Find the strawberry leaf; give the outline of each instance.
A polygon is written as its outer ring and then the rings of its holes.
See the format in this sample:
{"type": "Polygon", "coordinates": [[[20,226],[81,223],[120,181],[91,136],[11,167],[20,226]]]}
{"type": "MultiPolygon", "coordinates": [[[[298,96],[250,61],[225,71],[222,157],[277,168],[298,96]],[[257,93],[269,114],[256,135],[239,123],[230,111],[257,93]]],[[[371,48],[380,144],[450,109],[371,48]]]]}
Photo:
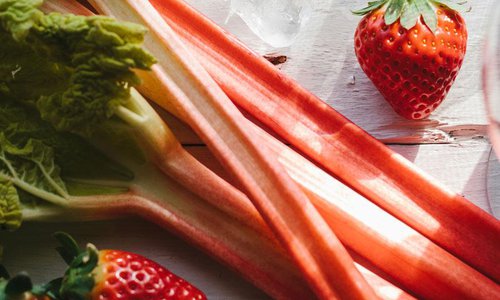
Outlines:
{"type": "Polygon", "coordinates": [[[449,0],[431,0],[434,4],[439,5],[443,5],[449,8],[457,11],[462,12],[466,10],[466,6],[463,5],[467,3],[467,1],[458,1],[460,2],[449,0]]]}
{"type": "Polygon", "coordinates": [[[368,6],[359,10],[353,11],[351,12],[356,15],[363,16],[379,8],[388,2],[388,0],[378,0],[380,1],[376,1],[368,2],[368,6]]]}
{"type": "Polygon", "coordinates": [[[62,299],[59,294],[59,291],[61,287],[62,282],[62,278],[57,278],[47,283],[42,285],[38,285],[34,286],[31,292],[35,295],[40,296],[47,296],[51,299],[62,299]]]}
{"type": "Polygon", "coordinates": [[[53,235],[60,244],[56,249],[66,263],[70,265],[77,256],[82,253],[82,249],[78,245],[76,241],[68,234],[64,232],[57,232],[53,235]]]}
{"type": "Polygon", "coordinates": [[[384,16],[384,20],[387,25],[390,25],[397,21],[400,17],[404,6],[405,6],[405,0],[392,0],[390,3],[384,16]]]}
{"type": "Polygon", "coordinates": [[[405,6],[401,15],[400,22],[403,27],[407,29],[410,29],[415,26],[419,17],[420,16],[419,11],[414,1],[408,1],[405,6]]]}
{"type": "Polygon", "coordinates": [[[422,1],[418,0],[416,1],[415,2],[416,6],[423,17],[425,23],[428,28],[434,33],[437,29],[437,18],[436,13],[433,7],[430,3],[429,1],[425,0],[422,1]]]}
{"type": "Polygon", "coordinates": [[[65,274],[61,284],[60,293],[62,299],[68,299],[83,300],[87,299],[89,294],[95,285],[95,281],[93,271],[98,265],[99,259],[98,251],[93,245],[89,244],[86,250],[78,255],[71,263],[65,274]]]}
{"type": "Polygon", "coordinates": [[[464,6],[463,5],[467,1],[441,0],[381,0],[377,1],[369,2],[367,7],[353,12],[354,14],[362,16],[379,9],[384,9],[386,5],[387,7],[384,13],[384,18],[385,24],[389,25],[394,23],[399,20],[402,26],[407,29],[410,29],[415,26],[420,16],[422,16],[425,24],[433,33],[437,30],[437,21],[436,8],[439,6],[444,6],[457,11],[464,11],[464,6]]]}

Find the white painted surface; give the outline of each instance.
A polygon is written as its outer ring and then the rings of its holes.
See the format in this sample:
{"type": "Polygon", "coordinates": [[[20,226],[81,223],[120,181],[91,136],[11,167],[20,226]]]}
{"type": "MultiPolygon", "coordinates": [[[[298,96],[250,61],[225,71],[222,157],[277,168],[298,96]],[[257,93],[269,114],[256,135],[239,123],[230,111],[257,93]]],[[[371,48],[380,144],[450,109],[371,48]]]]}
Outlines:
{"type": "MultiPolygon", "coordinates": [[[[359,125],[377,137],[393,143],[416,143],[416,145],[396,145],[390,146],[455,191],[461,193],[484,209],[492,212],[487,202],[487,165],[490,149],[484,130],[486,122],[483,110],[480,71],[482,34],[489,5],[494,4],[493,0],[475,1],[471,12],[465,14],[470,33],[469,50],[462,70],[446,101],[432,116],[431,121],[409,122],[397,116],[386,104],[358,66],[352,48],[352,38],[358,18],[350,14],[349,10],[363,6],[365,1],[317,0],[315,14],[294,45],[286,49],[271,49],[256,39],[236,16],[223,26],[238,36],[242,41],[260,53],[278,52],[290,56],[289,60],[282,69],[359,125]],[[355,85],[349,84],[353,75],[356,79],[355,85]],[[419,143],[432,143],[425,146],[419,143]]],[[[36,281],[44,281],[63,271],[63,265],[53,249],[55,244],[49,234],[61,229],[69,232],[82,242],[91,241],[101,248],[117,248],[138,252],[156,260],[197,285],[212,299],[266,299],[263,294],[231,272],[189,245],[157,227],[144,221],[134,219],[106,222],[69,224],[25,224],[20,231],[13,233],[0,233],[0,241],[5,247],[4,262],[13,273],[23,270],[29,270],[36,281]]],[[[189,0],[189,2],[220,24],[225,21],[228,4],[223,0],[189,0]]],[[[495,195],[500,195],[500,184],[497,171],[488,182],[495,195]]],[[[177,129],[184,142],[191,143],[198,141],[186,129],[177,129]]],[[[204,147],[189,147],[202,160],[211,160],[204,147]]]]}

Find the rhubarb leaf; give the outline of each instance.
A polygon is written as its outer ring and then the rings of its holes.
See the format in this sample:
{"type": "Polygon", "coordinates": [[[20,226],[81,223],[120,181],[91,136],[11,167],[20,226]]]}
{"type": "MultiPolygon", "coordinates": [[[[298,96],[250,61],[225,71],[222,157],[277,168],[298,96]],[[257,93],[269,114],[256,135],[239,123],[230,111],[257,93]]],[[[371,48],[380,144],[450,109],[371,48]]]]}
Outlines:
{"type": "Polygon", "coordinates": [[[46,122],[40,119],[36,111],[6,99],[0,106],[0,179],[11,182],[17,187],[21,203],[33,205],[37,202],[33,196],[50,200],[61,203],[71,195],[105,194],[122,192],[124,188],[109,187],[105,185],[91,184],[85,183],[90,180],[125,181],[133,180],[133,173],[124,166],[116,162],[103,154],[84,139],[73,134],[58,132],[46,122]]]}
{"type": "Polygon", "coordinates": [[[126,106],[130,97],[130,87],[140,82],[133,68],[148,69],[154,62],[154,58],[140,47],[146,31],[144,27],[131,23],[119,22],[111,18],[99,16],[87,17],[54,13],[45,15],[36,8],[41,1],[22,1],[0,0],[0,16],[1,32],[0,59],[10,62],[0,68],[0,75],[4,82],[0,87],[0,91],[4,96],[36,106],[43,119],[48,121],[57,129],[75,132],[87,136],[91,135],[98,126],[112,117],[119,106],[126,106]]]}
{"type": "Polygon", "coordinates": [[[73,134],[63,133],[57,131],[46,122],[40,119],[36,111],[17,103],[5,99],[0,105],[0,230],[14,230],[20,226],[22,218],[22,210],[26,208],[35,209],[41,199],[58,204],[67,204],[72,196],[115,194],[126,192],[128,183],[109,185],[109,180],[116,181],[131,180],[133,173],[121,165],[108,158],[82,138],[73,134]],[[108,175],[106,179],[101,176],[92,176],[101,172],[108,175]],[[64,178],[62,173],[74,175],[69,178],[64,178]],[[67,169],[65,173],[61,171],[61,166],[67,169]]]}
{"type": "Polygon", "coordinates": [[[16,39],[20,39],[25,37],[28,31],[43,15],[37,8],[43,3],[43,0],[2,0],[0,3],[0,22],[4,28],[9,28],[9,30],[16,39]]]}
{"type": "Polygon", "coordinates": [[[79,179],[110,180],[129,180],[133,179],[133,173],[125,167],[106,156],[82,138],[75,135],[56,131],[51,125],[40,119],[37,111],[28,108],[11,101],[3,101],[0,105],[0,130],[4,133],[8,140],[19,147],[26,144],[31,137],[41,141],[46,145],[57,150],[54,152],[56,164],[60,166],[61,170],[61,176],[65,178],[79,179]]]}
{"type": "Polygon", "coordinates": [[[132,144],[136,141],[132,136],[131,129],[121,126],[122,122],[114,117],[116,110],[131,107],[131,115],[135,104],[130,101],[130,88],[140,82],[133,69],[148,69],[155,59],[141,47],[145,32],[144,27],[100,16],[87,17],[54,13],[45,14],[38,9],[42,2],[38,0],[0,0],[0,94],[2,101],[0,105],[0,179],[11,183],[17,189],[20,205],[35,207],[40,199],[64,206],[73,196],[121,193],[128,189],[130,183],[117,183],[116,181],[131,180],[135,175],[121,164],[106,156],[95,145],[99,144],[95,137],[111,132],[114,144],[132,144]]]}
{"type": "Polygon", "coordinates": [[[0,179],[6,181],[13,183],[34,195],[46,195],[58,201],[68,197],[66,187],[60,176],[60,169],[54,162],[54,154],[53,149],[37,139],[29,139],[23,146],[16,146],[9,141],[3,132],[0,132],[0,179]]]}
{"type": "Polygon", "coordinates": [[[15,187],[14,186],[11,181],[4,180],[0,180],[0,230],[12,230],[16,229],[20,226],[22,217],[20,200],[15,187]]]}

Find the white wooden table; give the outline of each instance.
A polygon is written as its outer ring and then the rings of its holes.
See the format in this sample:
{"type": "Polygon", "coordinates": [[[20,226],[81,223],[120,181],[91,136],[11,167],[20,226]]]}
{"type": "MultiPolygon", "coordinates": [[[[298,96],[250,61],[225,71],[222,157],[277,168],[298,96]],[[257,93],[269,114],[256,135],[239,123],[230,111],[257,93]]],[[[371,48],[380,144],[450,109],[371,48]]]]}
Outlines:
{"type": "MultiPolygon", "coordinates": [[[[400,153],[454,190],[464,195],[485,210],[491,212],[487,199],[487,165],[491,148],[486,135],[486,124],[480,79],[481,65],[481,50],[488,11],[494,0],[474,1],[471,12],[464,14],[469,30],[468,52],[461,72],[446,101],[428,120],[415,122],[407,121],[394,114],[361,70],[354,55],[352,37],[359,18],[351,14],[349,10],[364,6],[364,0],[315,0],[315,11],[309,23],[293,46],[283,49],[273,49],[265,45],[252,34],[238,17],[234,17],[224,24],[228,11],[228,3],[223,0],[188,0],[191,4],[233,33],[253,49],[263,54],[274,52],[287,55],[289,59],[281,68],[350,119],[400,153]]],[[[91,241],[101,248],[117,248],[141,253],[159,262],[200,287],[210,299],[266,299],[265,295],[230,271],[212,260],[205,254],[167,232],[142,220],[124,220],[92,223],[38,224],[24,224],[21,230],[14,233],[0,233],[0,241],[5,247],[4,262],[13,273],[27,269],[35,280],[41,282],[63,272],[64,266],[53,249],[56,243],[49,237],[54,231],[63,230],[72,233],[81,243],[91,241]]],[[[181,126],[174,126],[185,144],[197,143],[196,139],[181,126]]],[[[207,150],[202,146],[186,146],[201,157],[207,158],[207,150]]],[[[500,189],[500,183],[490,181],[490,188],[500,189]]]]}

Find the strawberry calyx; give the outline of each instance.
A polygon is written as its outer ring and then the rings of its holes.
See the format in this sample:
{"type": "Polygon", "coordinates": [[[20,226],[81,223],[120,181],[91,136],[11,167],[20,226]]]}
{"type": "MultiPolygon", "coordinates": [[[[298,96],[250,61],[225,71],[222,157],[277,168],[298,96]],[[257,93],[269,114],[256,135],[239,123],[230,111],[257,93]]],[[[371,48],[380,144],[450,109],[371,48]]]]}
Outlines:
{"type": "Polygon", "coordinates": [[[86,249],[81,249],[73,238],[67,234],[62,232],[54,233],[55,238],[60,242],[61,246],[57,247],[56,249],[69,266],[57,288],[59,295],[62,299],[86,300],[96,284],[93,271],[98,266],[99,260],[99,252],[95,246],[91,244],[87,245],[86,249]]]}
{"type": "Polygon", "coordinates": [[[21,273],[11,278],[7,277],[3,277],[0,280],[0,299],[11,299],[20,298],[20,296],[26,293],[31,291],[33,289],[33,285],[31,280],[29,276],[25,273],[21,273]]]}
{"type": "Polygon", "coordinates": [[[421,16],[425,25],[434,33],[437,29],[437,8],[442,7],[446,7],[450,9],[458,11],[462,10],[462,5],[466,3],[466,1],[443,0],[379,0],[375,1],[369,2],[367,6],[359,10],[353,11],[354,14],[362,16],[366,15],[378,10],[384,10],[384,21],[388,26],[399,20],[402,26],[406,29],[410,29],[414,27],[421,16]]]}
{"type": "Polygon", "coordinates": [[[11,278],[6,268],[0,264],[0,300],[25,299],[60,299],[58,295],[58,288],[60,285],[61,277],[53,280],[46,284],[40,285],[34,285],[26,272],[22,272],[12,277],[11,278]]]}
{"type": "Polygon", "coordinates": [[[28,274],[23,272],[16,275],[12,277],[9,276],[4,267],[0,276],[0,300],[25,299],[59,299],[57,295],[51,292],[53,287],[58,280],[56,280],[44,285],[33,285],[31,279],[28,274]]]}

